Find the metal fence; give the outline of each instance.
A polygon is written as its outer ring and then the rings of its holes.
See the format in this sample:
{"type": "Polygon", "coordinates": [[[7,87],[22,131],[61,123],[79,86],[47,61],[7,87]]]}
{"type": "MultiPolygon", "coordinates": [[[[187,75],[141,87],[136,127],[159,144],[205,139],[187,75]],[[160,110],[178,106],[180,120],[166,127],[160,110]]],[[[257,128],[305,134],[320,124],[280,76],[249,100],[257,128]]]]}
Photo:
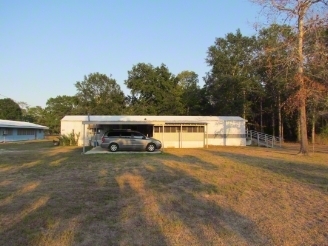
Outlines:
{"type": "Polygon", "coordinates": [[[247,130],[246,133],[246,137],[249,141],[250,140],[259,146],[264,146],[273,148],[274,147],[281,147],[282,142],[280,138],[278,137],[263,133],[251,130],[247,130]]]}

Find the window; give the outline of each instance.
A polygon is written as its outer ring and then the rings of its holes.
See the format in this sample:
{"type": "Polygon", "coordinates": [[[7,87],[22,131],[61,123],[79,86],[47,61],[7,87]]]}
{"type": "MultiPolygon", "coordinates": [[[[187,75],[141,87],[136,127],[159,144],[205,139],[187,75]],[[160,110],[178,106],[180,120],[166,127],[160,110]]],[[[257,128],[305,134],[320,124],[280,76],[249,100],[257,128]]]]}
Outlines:
{"type": "Polygon", "coordinates": [[[169,126],[165,126],[164,128],[164,132],[168,133],[171,132],[171,128],[169,126]]]}
{"type": "Polygon", "coordinates": [[[121,134],[121,138],[131,138],[131,132],[121,132],[120,136],[121,134]]]}
{"type": "Polygon", "coordinates": [[[3,129],[1,133],[2,133],[2,135],[8,136],[9,135],[13,135],[13,130],[9,128],[4,128],[6,129],[3,129]]]}
{"type": "Polygon", "coordinates": [[[180,132],[180,126],[165,126],[164,128],[164,132],[170,132],[171,133],[180,132]]]}
{"type": "Polygon", "coordinates": [[[139,133],[133,133],[133,138],[139,139],[143,139],[145,136],[143,134],[139,133]]]}
{"type": "Polygon", "coordinates": [[[120,136],[120,132],[110,132],[106,135],[109,137],[119,137],[120,136]]]}
{"type": "MultiPolygon", "coordinates": [[[[182,128],[182,132],[186,132],[191,133],[195,132],[201,133],[199,132],[204,132],[204,126],[187,126],[183,125],[182,128]]],[[[181,126],[165,126],[164,128],[164,132],[169,133],[173,133],[180,132],[181,130],[181,126]]],[[[155,133],[159,133],[162,132],[162,127],[160,126],[154,126],[154,131],[155,133]]]]}
{"type": "Polygon", "coordinates": [[[154,132],[157,133],[162,132],[162,129],[164,129],[160,126],[154,126],[154,132]]]}
{"type": "Polygon", "coordinates": [[[33,129],[18,129],[17,131],[17,135],[35,135],[35,130],[33,129]]]}
{"type": "Polygon", "coordinates": [[[193,132],[204,132],[204,126],[196,126],[194,127],[193,128],[193,132]]]}
{"type": "MultiPolygon", "coordinates": [[[[204,132],[204,126],[182,126],[182,132],[187,133],[187,132],[189,133],[204,132]]],[[[179,126],[165,126],[164,131],[167,132],[180,132],[181,127],[179,126]]]]}

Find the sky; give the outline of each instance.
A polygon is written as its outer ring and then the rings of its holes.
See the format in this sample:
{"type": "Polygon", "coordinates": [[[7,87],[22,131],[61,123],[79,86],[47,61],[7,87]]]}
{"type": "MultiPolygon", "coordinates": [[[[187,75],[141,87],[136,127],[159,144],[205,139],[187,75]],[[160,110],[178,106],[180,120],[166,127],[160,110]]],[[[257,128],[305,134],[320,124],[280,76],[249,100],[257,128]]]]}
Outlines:
{"type": "Polygon", "coordinates": [[[0,0],[0,99],[9,97],[18,102],[25,102],[31,107],[40,106],[45,108],[48,98],[65,95],[72,96],[76,94],[75,82],[84,80],[84,76],[97,72],[112,76],[120,86],[124,93],[128,95],[129,91],[124,84],[132,67],[140,62],[149,63],[156,67],[164,63],[172,73],[176,75],[184,70],[195,71],[199,76],[201,87],[204,83],[202,78],[210,69],[205,62],[208,48],[215,43],[215,38],[224,38],[227,33],[234,32],[239,28],[243,35],[255,35],[254,23],[258,21],[260,8],[247,0],[88,0],[58,0],[54,1],[34,0],[0,0]]]}

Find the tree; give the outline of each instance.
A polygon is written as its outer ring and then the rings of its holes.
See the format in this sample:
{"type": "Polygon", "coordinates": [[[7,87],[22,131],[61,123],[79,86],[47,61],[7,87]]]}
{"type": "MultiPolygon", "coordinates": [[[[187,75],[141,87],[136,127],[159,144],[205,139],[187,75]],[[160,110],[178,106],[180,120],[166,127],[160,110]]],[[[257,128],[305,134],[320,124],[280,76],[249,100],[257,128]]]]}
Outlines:
{"type": "Polygon", "coordinates": [[[300,120],[301,134],[300,149],[299,153],[308,154],[307,120],[306,111],[306,105],[309,86],[308,80],[305,71],[305,65],[307,61],[303,48],[304,45],[305,33],[309,30],[318,25],[322,25],[322,23],[328,21],[322,15],[322,11],[327,11],[328,0],[251,0],[257,3],[272,11],[285,15],[287,20],[288,19],[295,22],[294,26],[297,34],[297,43],[296,47],[297,53],[292,59],[296,59],[298,64],[297,73],[294,80],[297,90],[292,100],[300,113],[300,120]]]}
{"type": "Polygon", "coordinates": [[[328,28],[319,26],[318,28],[313,29],[306,33],[306,38],[304,47],[304,51],[307,55],[307,61],[308,61],[305,65],[305,70],[308,78],[312,85],[309,91],[307,107],[307,111],[308,119],[311,123],[312,130],[311,139],[313,144],[315,142],[316,126],[321,113],[327,110],[327,100],[328,74],[327,64],[328,60],[328,28]],[[315,81],[316,83],[311,82],[315,81]]]}
{"type": "Polygon", "coordinates": [[[240,115],[246,118],[250,117],[252,115],[251,108],[252,103],[259,98],[257,96],[260,90],[260,84],[255,75],[255,70],[252,65],[255,54],[255,49],[256,41],[255,37],[249,37],[243,36],[239,29],[235,34],[229,33],[223,38],[218,38],[215,40],[215,44],[209,47],[206,61],[209,66],[211,66],[211,71],[205,76],[205,86],[208,99],[213,108],[212,114],[225,115],[240,115]]]}
{"type": "Polygon", "coordinates": [[[21,102],[17,102],[17,103],[21,109],[22,111],[23,116],[26,114],[27,110],[29,107],[29,106],[26,102],[20,101],[21,102]]]}
{"type": "MultiPolygon", "coordinates": [[[[295,40],[295,36],[290,26],[273,24],[270,27],[261,29],[257,38],[258,46],[257,64],[258,72],[265,93],[264,94],[265,100],[261,100],[261,118],[262,119],[262,112],[271,114],[272,135],[275,135],[276,121],[278,115],[278,133],[280,138],[283,138],[283,129],[282,108],[287,99],[290,94],[290,88],[288,88],[288,82],[295,76],[296,70],[296,63],[287,59],[293,54],[293,41],[295,40]]],[[[262,120],[261,120],[261,130],[263,129],[262,120]]]]}
{"type": "Polygon", "coordinates": [[[9,98],[3,98],[5,99],[0,99],[0,119],[7,120],[15,120],[17,121],[22,120],[22,111],[18,104],[16,102],[9,98]]]}
{"type": "Polygon", "coordinates": [[[33,122],[33,124],[35,120],[29,115],[27,114],[29,107],[29,105],[25,102],[19,101],[21,102],[17,102],[17,103],[21,109],[22,113],[22,119],[20,120],[28,122],[33,122]]]}
{"type": "Polygon", "coordinates": [[[66,115],[73,115],[77,113],[78,107],[78,100],[76,96],[68,96],[64,95],[62,96],[58,96],[55,98],[50,98],[47,100],[46,107],[43,112],[42,115],[43,116],[45,121],[46,121],[46,126],[48,126],[50,131],[53,133],[60,133],[60,122],[62,118],[66,115]]]}
{"type": "Polygon", "coordinates": [[[76,83],[77,92],[76,97],[78,101],[78,107],[75,113],[84,114],[112,115],[120,114],[124,111],[125,105],[125,97],[119,86],[116,82],[116,80],[104,74],[96,73],[92,73],[87,76],[84,76],[84,80],[76,83]]]}
{"type": "Polygon", "coordinates": [[[181,104],[182,102],[184,108],[183,110],[183,114],[188,115],[201,115],[202,113],[202,109],[201,100],[202,102],[201,94],[201,90],[198,84],[199,82],[198,76],[195,72],[189,71],[183,71],[177,75],[178,83],[179,86],[181,90],[181,104]]]}
{"type": "Polygon", "coordinates": [[[27,121],[34,123],[47,126],[45,118],[45,111],[41,106],[37,106],[35,107],[31,107],[27,108],[26,115],[25,117],[29,120],[27,121]]]}
{"type": "Polygon", "coordinates": [[[132,68],[128,73],[128,78],[125,82],[126,86],[131,90],[131,96],[129,102],[130,106],[135,114],[158,115],[181,115],[183,112],[183,107],[181,101],[181,91],[178,85],[178,80],[168,69],[164,64],[158,67],[154,67],[150,64],[140,63],[132,67],[132,68]]]}

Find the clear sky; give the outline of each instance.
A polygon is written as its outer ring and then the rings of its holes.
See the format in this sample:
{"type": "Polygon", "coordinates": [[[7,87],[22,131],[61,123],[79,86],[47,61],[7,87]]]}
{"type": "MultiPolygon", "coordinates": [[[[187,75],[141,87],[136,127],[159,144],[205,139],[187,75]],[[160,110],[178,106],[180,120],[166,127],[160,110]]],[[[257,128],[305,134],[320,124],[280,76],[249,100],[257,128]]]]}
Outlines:
{"type": "Polygon", "coordinates": [[[125,87],[124,82],[127,78],[127,71],[140,62],[150,63],[157,67],[163,62],[174,75],[184,70],[193,70],[199,75],[201,87],[203,83],[202,78],[209,69],[205,62],[207,49],[214,43],[216,37],[223,37],[230,32],[235,32],[239,27],[243,35],[249,35],[256,34],[253,26],[259,15],[259,8],[246,0],[63,0],[50,1],[38,0],[0,0],[0,98],[9,97],[17,101],[27,102],[31,106],[45,106],[47,99],[61,95],[72,95],[76,93],[75,82],[83,80],[84,76],[94,72],[98,72],[110,75],[116,80],[125,94],[129,94],[129,90],[125,87]]]}

